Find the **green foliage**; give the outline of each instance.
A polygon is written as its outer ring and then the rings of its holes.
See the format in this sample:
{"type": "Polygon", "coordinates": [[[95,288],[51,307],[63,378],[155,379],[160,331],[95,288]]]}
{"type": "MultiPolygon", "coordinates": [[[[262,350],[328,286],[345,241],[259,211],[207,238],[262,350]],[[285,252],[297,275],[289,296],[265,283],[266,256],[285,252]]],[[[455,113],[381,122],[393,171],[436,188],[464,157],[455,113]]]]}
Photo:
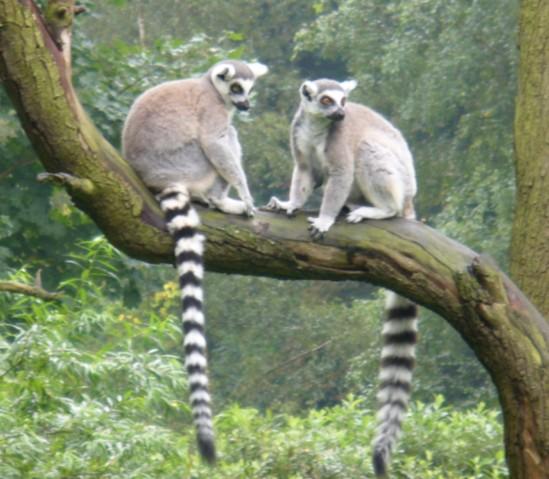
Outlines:
{"type": "Polygon", "coordinates": [[[103,45],[84,39],[75,44],[75,55],[74,67],[75,85],[79,93],[79,97],[104,135],[114,144],[118,144],[123,122],[131,105],[137,96],[147,89],[164,81],[193,76],[203,73],[215,62],[228,57],[232,58],[239,57],[242,52],[240,48],[225,49],[215,46],[224,40],[214,39],[202,34],[184,41],[173,39],[159,39],[147,51],[140,47],[129,45],[119,40],[107,45],[103,45]]]}
{"type": "Polygon", "coordinates": [[[514,179],[506,170],[492,169],[481,163],[469,176],[467,182],[461,183],[448,194],[444,208],[436,217],[434,221],[435,225],[442,233],[457,239],[475,250],[489,252],[498,259],[502,267],[507,265],[509,242],[511,235],[511,215],[514,203],[514,179]],[[486,230],[490,230],[490,235],[486,234],[486,230]]]}
{"type": "MultiPolygon", "coordinates": [[[[0,214],[0,245],[2,240],[9,236],[13,229],[13,225],[11,222],[9,217],[0,214]]],[[[5,271],[8,268],[7,263],[10,254],[10,250],[6,247],[0,246],[0,268],[5,271]]]]}
{"type": "MultiPolygon", "coordinates": [[[[474,354],[461,338],[444,320],[428,310],[420,309],[420,339],[417,349],[417,365],[414,373],[412,398],[430,403],[435,395],[443,395],[454,405],[460,407],[472,407],[482,401],[496,408],[498,404],[495,389],[485,370],[480,367],[474,354]]],[[[381,301],[377,301],[377,308],[372,308],[372,301],[362,302],[366,306],[356,311],[368,316],[373,324],[372,336],[365,341],[362,350],[357,353],[351,351],[350,359],[346,364],[345,381],[342,388],[345,392],[360,395],[371,408],[375,407],[375,398],[377,391],[377,381],[381,343],[378,323],[381,317],[381,301]]]]}
{"type": "Polygon", "coordinates": [[[240,135],[244,148],[254,154],[246,154],[246,171],[249,178],[250,188],[256,192],[255,199],[257,204],[266,204],[273,194],[287,195],[289,181],[293,162],[288,147],[289,136],[288,129],[288,121],[285,116],[272,112],[265,112],[257,117],[254,121],[241,124],[240,135]],[[258,135],[258,131],[262,131],[262,136],[258,135]]]}
{"type": "MultiPolygon", "coordinates": [[[[217,275],[207,279],[206,301],[213,374],[216,381],[219,398],[251,406],[296,412],[312,407],[322,407],[338,403],[345,393],[345,376],[352,358],[367,349],[377,347],[379,335],[379,305],[373,302],[355,301],[348,304],[333,300],[327,301],[319,299],[320,290],[330,291],[330,286],[319,282],[284,282],[255,278],[239,278],[238,286],[245,295],[236,294],[228,282],[235,282],[233,277],[217,275]]],[[[366,381],[371,386],[378,374],[372,374],[366,381]]],[[[377,360],[371,366],[376,368],[377,360]]]]}
{"type": "MultiPolygon", "coordinates": [[[[0,188],[2,200],[0,204],[0,265],[5,264],[13,267],[32,259],[38,267],[46,268],[51,265],[51,257],[59,257],[59,242],[75,242],[77,238],[95,231],[90,221],[84,214],[72,207],[67,194],[39,184],[36,180],[36,175],[42,170],[29,142],[19,124],[14,110],[9,103],[4,91],[0,89],[0,188]]],[[[50,278],[57,276],[60,272],[55,268],[51,268],[44,276],[47,285],[50,278]]]]}
{"type": "MultiPolygon", "coordinates": [[[[153,477],[164,467],[157,463],[141,476],[142,458],[145,453],[164,454],[173,467],[182,461],[176,449],[170,452],[166,447],[181,440],[168,429],[189,422],[189,411],[179,398],[186,396],[186,381],[181,365],[176,357],[167,353],[159,354],[158,347],[168,348],[180,340],[179,328],[165,319],[150,315],[146,324],[139,318],[127,312],[120,301],[110,301],[107,294],[118,281],[115,274],[116,252],[102,239],[98,238],[76,254],[70,255],[70,264],[79,272],[61,285],[68,300],[61,304],[46,304],[27,297],[1,296],[0,370],[3,378],[0,394],[0,422],[2,426],[0,472],[1,477],[64,477],[100,471],[112,471],[114,477],[153,477]],[[128,468],[132,474],[116,476],[118,467],[128,468]]],[[[20,272],[14,279],[29,280],[25,272],[20,272]]]]}
{"type": "Polygon", "coordinates": [[[79,18],[79,25],[89,37],[93,37],[108,44],[115,40],[121,40],[128,44],[139,44],[138,22],[140,18],[145,31],[145,43],[148,48],[159,38],[166,37],[181,39],[188,39],[200,34],[216,37],[220,35],[237,42],[244,41],[262,61],[285,69],[292,50],[294,34],[303,23],[315,19],[314,0],[282,0],[275,2],[264,0],[234,0],[230,2],[219,0],[164,0],[160,2],[152,0],[140,0],[119,2],[123,8],[111,8],[110,2],[90,1],[88,5],[92,15],[87,18],[79,18]]]}
{"type": "MultiPolygon", "coordinates": [[[[381,297],[364,284],[280,281],[208,274],[206,281],[207,319],[217,427],[223,459],[214,471],[201,466],[196,455],[180,356],[179,308],[173,270],[143,265],[123,257],[100,238],[77,243],[98,233],[88,219],[72,206],[64,192],[34,182],[41,169],[3,92],[0,96],[0,264],[4,278],[32,283],[35,270],[44,268],[45,287],[54,289],[60,282],[67,296],[62,304],[46,304],[30,298],[0,293],[0,478],[100,477],[285,478],[343,478],[371,476],[369,444],[372,436],[380,342],[381,297]],[[60,244],[81,246],[67,258],[60,244]],[[350,393],[362,398],[344,400],[350,393]]],[[[505,0],[494,10],[493,2],[428,0],[218,1],[86,0],[89,13],[78,17],[73,46],[74,78],[80,98],[102,132],[118,145],[122,122],[133,99],[147,88],[165,80],[196,75],[223,57],[259,59],[272,69],[261,81],[251,114],[237,116],[247,173],[257,204],[287,193],[291,171],[288,135],[289,120],[298,102],[297,89],[302,78],[354,76],[360,83],[353,97],[388,115],[404,132],[415,155],[419,181],[418,210],[443,232],[505,263],[513,202],[512,125],[516,60],[515,41],[517,0],[505,0]],[[144,49],[139,45],[138,17],[145,23],[144,49]]],[[[424,402],[415,405],[393,465],[397,478],[504,478],[500,425],[496,413],[485,407],[461,410],[484,401],[494,407],[497,401],[491,382],[461,338],[436,316],[422,310],[414,398],[424,402]],[[440,392],[450,406],[429,402],[440,392]]]]}
{"type": "MultiPolygon", "coordinates": [[[[0,476],[7,479],[26,478],[96,477],[113,478],[246,478],[338,478],[361,477],[371,474],[370,445],[375,429],[374,417],[362,399],[349,397],[337,406],[311,411],[302,417],[266,412],[234,405],[217,407],[216,428],[221,456],[214,470],[201,464],[196,452],[187,399],[186,379],[176,354],[181,340],[177,316],[166,311],[165,303],[171,296],[169,285],[151,301],[134,311],[126,309],[121,301],[109,298],[109,293],[117,285],[116,266],[119,254],[100,237],[82,245],[76,253],[70,254],[70,264],[75,269],[70,280],[62,284],[67,300],[61,303],[44,303],[29,297],[0,295],[0,476]]],[[[430,478],[504,478],[505,474],[498,414],[480,405],[468,411],[456,412],[439,398],[432,405],[415,403],[405,429],[405,438],[395,454],[394,468],[397,477],[430,478]]],[[[20,271],[12,279],[30,280],[28,273],[20,271]]]]}

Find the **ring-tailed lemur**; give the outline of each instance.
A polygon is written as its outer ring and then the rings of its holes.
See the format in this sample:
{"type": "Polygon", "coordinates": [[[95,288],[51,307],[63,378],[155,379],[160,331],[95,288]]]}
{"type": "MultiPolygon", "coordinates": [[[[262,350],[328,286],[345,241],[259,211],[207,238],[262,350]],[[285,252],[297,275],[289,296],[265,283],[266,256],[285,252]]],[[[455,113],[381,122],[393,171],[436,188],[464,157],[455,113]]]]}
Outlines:
{"type": "MultiPolygon", "coordinates": [[[[282,210],[291,215],[304,205],[315,187],[325,185],[319,217],[309,219],[312,238],[319,239],[327,232],[344,206],[349,207],[347,221],[353,223],[366,219],[383,219],[397,216],[415,219],[413,199],[417,190],[412,156],[406,142],[400,132],[378,113],[362,105],[345,101],[356,85],[355,81],[338,82],[324,79],[304,82],[300,88],[301,102],[291,126],[291,150],[295,162],[288,201],[282,201],[273,196],[267,207],[274,210],[282,210]]],[[[378,431],[374,444],[374,467],[377,477],[385,476],[390,453],[401,431],[401,424],[409,401],[417,331],[417,305],[389,291],[386,300],[386,315],[383,328],[384,344],[381,355],[378,431]]]]}
{"type": "Polygon", "coordinates": [[[122,136],[123,154],[149,188],[156,193],[165,216],[166,225],[175,242],[175,255],[181,289],[185,358],[185,364],[189,377],[190,399],[200,453],[208,461],[215,461],[215,453],[211,406],[208,383],[203,307],[203,236],[197,232],[199,217],[191,205],[191,198],[199,199],[227,213],[254,215],[254,204],[241,163],[241,150],[236,130],[230,123],[235,109],[249,110],[249,95],[257,78],[267,73],[268,68],[261,64],[236,61],[224,61],[214,65],[203,77],[166,82],[143,93],[132,106],[125,123],[122,136]],[[228,198],[229,187],[234,187],[242,201],[228,198]]]}

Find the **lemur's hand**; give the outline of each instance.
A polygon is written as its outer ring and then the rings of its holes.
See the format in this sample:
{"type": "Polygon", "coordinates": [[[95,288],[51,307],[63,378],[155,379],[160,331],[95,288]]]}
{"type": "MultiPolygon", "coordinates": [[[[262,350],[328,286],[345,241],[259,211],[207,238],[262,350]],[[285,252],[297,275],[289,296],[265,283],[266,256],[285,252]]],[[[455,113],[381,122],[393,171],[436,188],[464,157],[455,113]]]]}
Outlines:
{"type": "Polygon", "coordinates": [[[313,240],[317,240],[322,239],[324,235],[330,228],[334,224],[334,219],[327,217],[320,217],[316,218],[310,217],[308,219],[309,225],[308,229],[313,240]]]}
{"type": "Polygon", "coordinates": [[[275,197],[272,197],[268,204],[264,207],[268,210],[275,211],[284,211],[288,217],[296,216],[295,215],[296,210],[297,212],[297,208],[291,205],[290,201],[282,201],[275,197]]]}

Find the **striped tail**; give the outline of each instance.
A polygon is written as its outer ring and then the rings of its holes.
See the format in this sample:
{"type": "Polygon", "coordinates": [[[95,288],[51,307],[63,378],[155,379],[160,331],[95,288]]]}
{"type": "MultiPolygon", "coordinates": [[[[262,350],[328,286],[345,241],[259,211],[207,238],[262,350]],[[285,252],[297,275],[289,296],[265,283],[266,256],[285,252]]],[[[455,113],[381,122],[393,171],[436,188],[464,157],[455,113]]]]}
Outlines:
{"type": "Polygon", "coordinates": [[[384,340],[381,357],[380,388],[378,395],[379,406],[377,435],[373,444],[373,462],[376,478],[386,478],[391,451],[401,433],[401,426],[406,412],[411,390],[412,372],[415,362],[415,346],[417,339],[417,324],[418,308],[414,303],[389,291],[386,300],[386,316],[382,332],[384,340]]]}
{"type": "Polygon", "coordinates": [[[204,236],[198,233],[196,229],[200,223],[199,216],[192,207],[188,190],[182,186],[172,186],[164,190],[158,197],[164,214],[167,227],[175,242],[175,254],[182,299],[182,324],[184,337],[185,365],[189,377],[190,401],[197,434],[197,442],[201,456],[210,463],[215,461],[215,449],[210,395],[208,389],[206,342],[204,331],[205,321],[203,311],[203,291],[202,287],[203,271],[203,250],[204,236]]]}

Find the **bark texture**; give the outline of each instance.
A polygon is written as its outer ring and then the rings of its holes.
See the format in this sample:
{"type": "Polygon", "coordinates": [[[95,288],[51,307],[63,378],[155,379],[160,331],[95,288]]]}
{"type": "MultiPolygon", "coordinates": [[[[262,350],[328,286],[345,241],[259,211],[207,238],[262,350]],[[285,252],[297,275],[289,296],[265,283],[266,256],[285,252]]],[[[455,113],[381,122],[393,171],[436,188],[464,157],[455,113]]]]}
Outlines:
{"type": "Polygon", "coordinates": [[[513,228],[511,252],[511,273],[516,282],[545,316],[549,318],[549,144],[548,140],[549,134],[549,2],[536,0],[522,0],[521,7],[519,42],[520,48],[519,80],[515,122],[515,158],[517,182],[517,201],[513,228]]]}
{"type": "MultiPolygon", "coordinates": [[[[314,243],[309,240],[304,214],[293,219],[262,211],[252,220],[200,209],[207,238],[206,266],[209,270],[233,273],[262,275],[290,279],[305,278],[366,281],[388,287],[439,313],[459,331],[489,371],[498,389],[504,414],[507,455],[512,479],[547,479],[549,468],[549,325],[511,281],[487,259],[418,222],[402,220],[371,221],[360,225],[336,224],[323,242],[314,243]]],[[[114,245],[133,257],[152,262],[172,262],[172,246],[156,203],[121,157],[103,138],[86,116],[73,90],[65,61],[56,43],[51,40],[31,0],[3,0],[0,4],[0,73],[25,129],[48,173],[43,178],[64,184],[78,206],[90,215],[114,245]]]]}

